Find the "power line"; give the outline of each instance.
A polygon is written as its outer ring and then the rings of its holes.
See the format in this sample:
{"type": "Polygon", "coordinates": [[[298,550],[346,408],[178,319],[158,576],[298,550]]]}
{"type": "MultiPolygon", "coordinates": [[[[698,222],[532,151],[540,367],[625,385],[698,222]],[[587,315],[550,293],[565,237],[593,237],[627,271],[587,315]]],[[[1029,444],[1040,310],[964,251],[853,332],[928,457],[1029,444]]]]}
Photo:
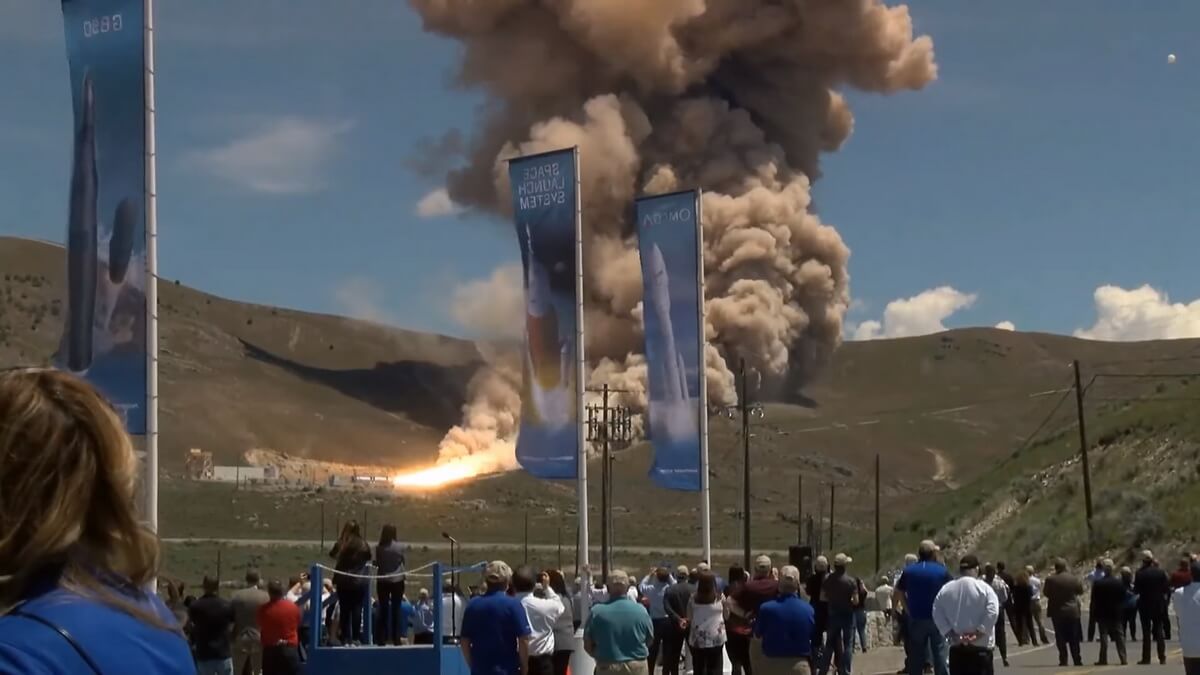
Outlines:
{"type": "Polygon", "coordinates": [[[1188,354],[1165,357],[1158,357],[1136,358],[1093,363],[1087,364],[1093,367],[1103,367],[1117,365],[1123,365],[1135,363],[1158,363],[1188,361],[1195,361],[1200,360],[1200,346],[1188,354]]]}
{"type": "MultiPolygon", "coordinates": [[[[1015,453],[1019,453],[1023,452],[1031,446],[1033,442],[1054,417],[1073,391],[1073,388],[1067,388],[1050,411],[1042,421],[1036,428],[1025,440],[1015,453]]],[[[1087,386],[1083,389],[1086,393],[1087,386]]],[[[1094,376],[1092,381],[1094,382],[1094,376]]],[[[1091,383],[1089,382],[1089,388],[1091,383]]]]}
{"type": "Polygon", "coordinates": [[[858,421],[845,421],[831,420],[824,425],[791,431],[791,433],[807,433],[832,430],[843,430],[853,427],[872,426],[881,423],[880,417],[912,414],[913,418],[922,417],[937,417],[970,410],[983,406],[1019,400],[1030,400],[1056,394],[1066,394],[1072,392],[1074,387],[1067,387],[986,399],[947,408],[920,408],[914,407],[886,409],[863,414],[858,421]]]}
{"type": "Polygon", "coordinates": [[[1180,372],[1176,373],[1096,373],[1094,377],[1133,379],[1154,379],[1177,378],[1185,378],[1200,377],[1200,373],[1190,372],[1180,372]]]}
{"type": "Polygon", "coordinates": [[[1095,397],[1091,400],[1113,402],[1155,402],[1159,401],[1168,402],[1195,401],[1200,401],[1200,397],[1168,396],[1146,396],[1144,397],[1095,397]]]}

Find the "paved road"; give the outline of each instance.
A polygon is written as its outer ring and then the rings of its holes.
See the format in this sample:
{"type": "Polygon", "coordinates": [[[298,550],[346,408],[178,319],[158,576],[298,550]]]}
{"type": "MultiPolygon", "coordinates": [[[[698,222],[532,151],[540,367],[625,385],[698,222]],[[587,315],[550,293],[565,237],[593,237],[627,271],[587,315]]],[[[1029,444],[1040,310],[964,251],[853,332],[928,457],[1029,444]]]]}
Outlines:
{"type": "Polygon", "coordinates": [[[1156,652],[1152,644],[1152,665],[1142,666],[1135,664],[1141,659],[1142,637],[1139,629],[1138,642],[1127,644],[1128,658],[1131,665],[1121,667],[1115,653],[1115,646],[1110,643],[1108,660],[1112,665],[1106,667],[1094,666],[1099,656],[1099,642],[1083,643],[1082,653],[1084,666],[1059,668],[1057,651],[1053,644],[1036,648],[1022,647],[1010,654],[1010,668],[997,667],[996,674],[1030,675],[1035,674],[1044,675],[1049,671],[1057,675],[1180,675],[1184,672],[1178,640],[1168,641],[1167,646],[1167,665],[1159,665],[1156,652]]]}
{"type": "MultiPolygon", "coordinates": [[[[163,542],[172,544],[197,543],[219,544],[230,546],[257,546],[262,547],[273,546],[318,547],[323,543],[318,540],[272,539],[204,538],[164,538],[163,542]]],[[[662,546],[616,546],[613,552],[644,555],[656,553],[670,553],[697,556],[702,555],[701,549],[664,545],[662,546]]],[[[459,541],[456,547],[461,550],[493,550],[500,549],[511,550],[522,549],[525,545],[523,541],[507,542],[475,542],[459,541]]],[[[405,542],[409,547],[439,550],[449,550],[449,544],[446,540],[405,542]]],[[[743,553],[743,549],[713,549],[713,558],[728,559],[740,559],[743,553]]],[[[530,543],[528,548],[532,551],[545,552],[556,552],[559,548],[557,544],[530,543]]],[[[766,550],[766,554],[782,557],[776,564],[786,564],[786,551],[766,550]]],[[[563,551],[574,550],[574,542],[564,542],[563,551]]],[[[593,545],[590,550],[598,553],[600,547],[593,545]]],[[[324,543],[330,546],[333,541],[332,537],[324,543]]],[[[753,554],[757,555],[761,552],[756,549],[753,554]]]]}
{"type": "MultiPolygon", "coordinates": [[[[1094,666],[1099,656],[1099,642],[1084,643],[1082,647],[1083,667],[1059,667],[1057,649],[1053,644],[1035,647],[1017,647],[1010,634],[1010,667],[1006,668],[1001,665],[998,652],[996,656],[996,675],[1184,675],[1181,653],[1177,640],[1167,641],[1167,665],[1160,665],[1157,660],[1157,652],[1152,644],[1152,665],[1141,666],[1137,664],[1141,657],[1142,642],[1140,629],[1137,643],[1127,643],[1128,666],[1120,666],[1113,645],[1109,644],[1109,661],[1112,665],[1105,667],[1094,666]]],[[[903,666],[903,651],[899,648],[886,647],[855,656],[854,675],[893,675],[903,666]]]]}

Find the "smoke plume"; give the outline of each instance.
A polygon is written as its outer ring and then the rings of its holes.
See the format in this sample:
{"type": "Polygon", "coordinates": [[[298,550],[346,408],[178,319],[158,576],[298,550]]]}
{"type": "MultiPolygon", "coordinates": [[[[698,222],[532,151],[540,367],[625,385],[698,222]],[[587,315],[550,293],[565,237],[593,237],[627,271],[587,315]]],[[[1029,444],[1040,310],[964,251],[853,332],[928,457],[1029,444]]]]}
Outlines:
{"type": "MultiPolygon", "coordinates": [[[[937,77],[931,39],[915,36],[907,6],[886,6],[882,0],[410,0],[429,30],[459,41],[464,48],[458,83],[487,93],[477,128],[464,139],[431,147],[463,149],[459,169],[448,172],[447,187],[453,202],[507,217],[511,209],[505,160],[520,155],[579,145],[584,216],[587,352],[594,369],[589,380],[630,389],[622,403],[645,407],[645,365],[642,356],[640,267],[628,209],[636,194],[703,188],[709,395],[715,405],[736,402],[733,369],[741,358],[766,384],[794,384],[822,364],[839,344],[849,299],[848,249],[838,233],[812,210],[811,184],[819,177],[819,155],[839,149],[853,130],[853,117],[839,87],[887,94],[923,88],[937,77]]],[[[465,411],[467,419],[442,444],[455,453],[490,452],[489,438],[509,453],[518,415],[515,378],[486,375],[465,411]],[[460,437],[477,426],[484,432],[465,443],[460,437]]]]}

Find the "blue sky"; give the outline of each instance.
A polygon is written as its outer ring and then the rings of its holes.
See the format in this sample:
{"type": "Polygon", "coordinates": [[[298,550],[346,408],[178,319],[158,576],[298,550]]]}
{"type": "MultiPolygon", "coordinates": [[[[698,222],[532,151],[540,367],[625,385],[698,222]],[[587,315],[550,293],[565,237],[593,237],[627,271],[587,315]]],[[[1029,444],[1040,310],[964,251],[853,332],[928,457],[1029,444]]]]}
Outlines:
{"type": "MultiPolygon", "coordinates": [[[[877,321],[862,336],[1011,321],[1019,328],[1116,338],[1200,335],[1200,294],[1195,259],[1200,248],[1200,210],[1196,204],[1200,156],[1200,3],[1187,0],[1003,0],[915,0],[909,3],[919,32],[934,36],[940,80],[923,92],[884,96],[847,93],[856,115],[855,132],[842,151],[826,157],[815,197],[823,219],[837,226],[852,249],[853,322],[877,321]],[[1095,293],[1107,284],[1120,288],[1104,292],[1099,323],[1095,293]]],[[[418,176],[404,165],[417,143],[453,127],[468,129],[481,98],[450,83],[458,51],[453,43],[422,33],[418,17],[398,0],[355,0],[334,4],[321,0],[158,2],[158,99],[160,274],[212,292],[249,301],[379,318],[415,328],[462,334],[448,307],[457,286],[519,259],[515,236],[507,224],[472,215],[418,216],[415,205],[439,184],[439,176],[418,176]]],[[[60,9],[54,0],[0,0],[0,233],[62,240],[70,158],[70,104],[60,9]]]]}

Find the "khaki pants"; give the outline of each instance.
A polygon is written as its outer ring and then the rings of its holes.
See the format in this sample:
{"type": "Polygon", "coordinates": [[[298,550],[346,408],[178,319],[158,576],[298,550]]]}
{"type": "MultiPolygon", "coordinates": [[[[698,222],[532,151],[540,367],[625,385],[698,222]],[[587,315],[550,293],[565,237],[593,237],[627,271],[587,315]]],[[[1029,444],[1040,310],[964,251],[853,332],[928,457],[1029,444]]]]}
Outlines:
{"type": "Polygon", "coordinates": [[[233,650],[234,675],[261,675],[262,671],[263,651],[260,638],[252,635],[241,635],[234,641],[233,650]]]}
{"type": "Polygon", "coordinates": [[[762,651],[762,641],[756,638],[751,641],[750,650],[750,658],[753,675],[812,675],[810,663],[808,657],[792,658],[774,658],[765,656],[762,651]]]}
{"type": "Polygon", "coordinates": [[[644,660],[636,660],[638,661],[616,662],[597,662],[594,672],[598,674],[641,675],[649,675],[648,663],[644,660]]]}

